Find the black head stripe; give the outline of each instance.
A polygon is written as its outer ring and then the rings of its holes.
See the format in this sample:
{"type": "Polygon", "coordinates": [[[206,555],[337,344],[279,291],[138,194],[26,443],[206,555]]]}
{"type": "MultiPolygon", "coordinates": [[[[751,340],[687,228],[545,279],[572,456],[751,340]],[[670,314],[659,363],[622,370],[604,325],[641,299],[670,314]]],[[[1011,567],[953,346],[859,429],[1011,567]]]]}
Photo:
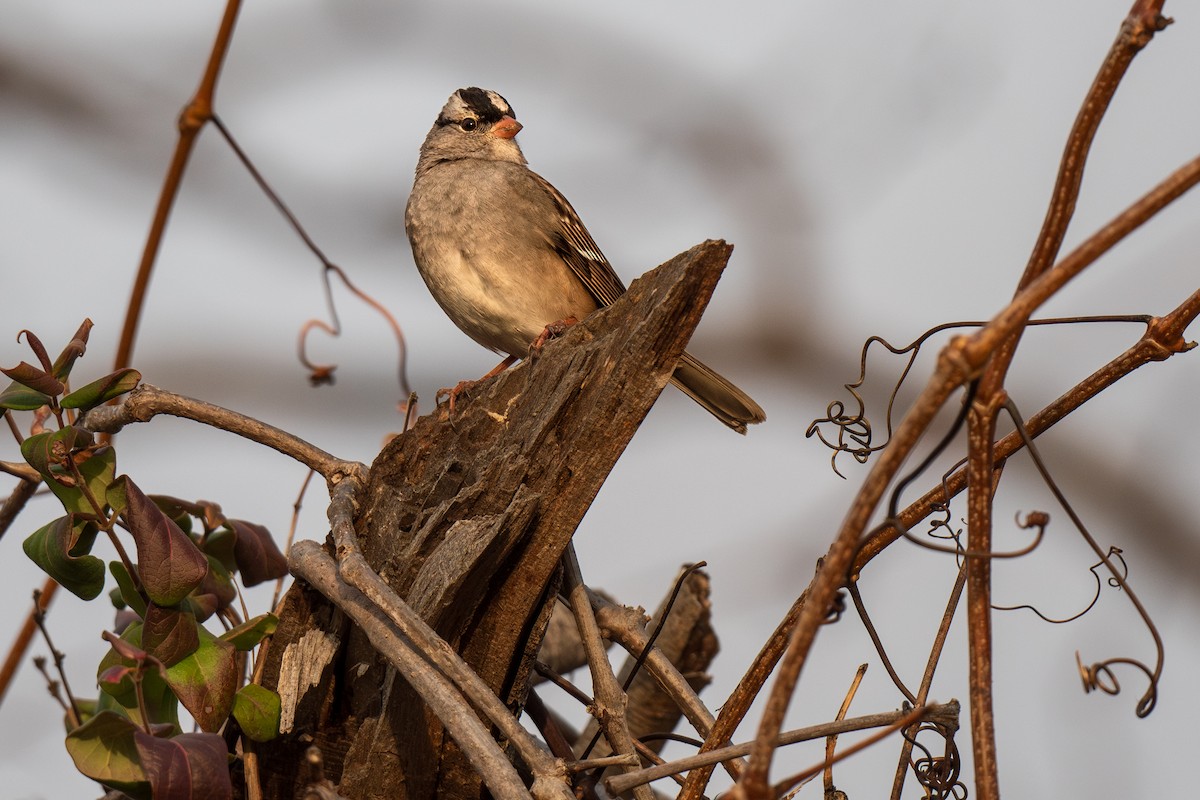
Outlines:
{"type": "Polygon", "coordinates": [[[460,90],[456,93],[463,102],[467,109],[478,117],[483,123],[494,123],[507,115],[516,117],[510,106],[503,97],[499,97],[505,107],[498,107],[492,97],[496,93],[491,93],[476,87],[467,87],[460,90]]]}

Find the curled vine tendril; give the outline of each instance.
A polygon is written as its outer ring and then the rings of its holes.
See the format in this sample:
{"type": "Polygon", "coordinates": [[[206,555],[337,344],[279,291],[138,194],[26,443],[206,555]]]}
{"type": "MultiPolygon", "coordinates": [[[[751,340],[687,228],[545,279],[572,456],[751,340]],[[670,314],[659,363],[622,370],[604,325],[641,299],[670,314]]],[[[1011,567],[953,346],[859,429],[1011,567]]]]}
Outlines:
{"type": "Polygon", "coordinates": [[[1004,407],[1013,421],[1042,480],[1071,520],[1076,529],[1099,559],[1099,565],[1103,565],[1110,574],[1109,583],[1122,591],[1133,605],[1154,641],[1156,652],[1155,666],[1152,670],[1137,659],[1115,658],[1096,663],[1085,668],[1077,654],[1077,660],[1086,691],[1097,689],[1115,695],[1120,691],[1120,685],[1111,669],[1111,665],[1122,664],[1135,667],[1147,676],[1149,684],[1136,706],[1135,713],[1143,718],[1153,711],[1157,700],[1157,685],[1163,669],[1164,653],[1162,638],[1145,608],[1127,580],[1127,566],[1118,547],[1103,551],[1053,479],[1032,439],[1027,435],[1025,423],[1013,401],[1009,398],[1004,407]]]}
{"type": "MultiPolygon", "coordinates": [[[[873,335],[866,340],[860,352],[860,372],[856,381],[843,385],[853,399],[854,413],[847,413],[847,404],[839,400],[831,401],[827,407],[825,417],[814,420],[806,430],[806,438],[816,437],[833,452],[831,456],[831,469],[840,477],[846,478],[837,466],[837,457],[844,452],[861,464],[866,463],[871,455],[887,446],[893,431],[892,418],[895,402],[900,389],[910,372],[925,342],[932,337],[947,330],[980,327],[987,323],[979,321],[957,321],[940,324],[928,330],[906,346],[896,347],[882,337],[873,335]],[[905,365],[889,394],[884,414],[886,437],[882,443],[874,444],[874,429],[866,410],[866,402],[860,391],[867,381],[867,360],[871,346],[877,343],[895,356],[908,355],[905,365]],[[827,434],[825,429],[832,425],[837,434],[827,434]]],[[[1121,322],[1148,325],[1151,318],[1145,315],[1104,315],[1089,317],[1054,318],[1028,321],[1028,326],[1121,322]]]]}
{"type": "Polygon", "coordinates": [[[967,790],[961,779],[961,759],[954,738],[955,730],[949,726],[926,720],[903,732],[903,736],[921,755],[910,759],[910,765],[917,780],[924,790],[924,797],[933,800],[966,800],[967,790]],[[934,756],[930,749],[917,740],[920,735],[927,732],[942,738],[942,755],[934,756]]]}
{"type": "MultiPolygon", "coordinates": [[[[1102,559],[1088,568],[1096,582],[1094,595],[1085,608],[1073,615],[1062,619],[1055,619],[1044,614],[1031,604],[1022,604],[1010,606],[992,605],[993,609],[999,611],[1012,611],[1022,609],[1028,609],[1044,621],[1053,624],[1064,624],[1079,619],[1090,611],[1099,600],[1103,587],[1104,582],[1098,571],[1106,564],[1102,559]]],[[[1120,577],[1110,576],[1107,580],[1108,585],[1120,589],[1128,573],[1128,567],[1122,556],[1122,550],[1112,545],[1108,551],[1107,555],[1120,565],[1120,577]]]]}

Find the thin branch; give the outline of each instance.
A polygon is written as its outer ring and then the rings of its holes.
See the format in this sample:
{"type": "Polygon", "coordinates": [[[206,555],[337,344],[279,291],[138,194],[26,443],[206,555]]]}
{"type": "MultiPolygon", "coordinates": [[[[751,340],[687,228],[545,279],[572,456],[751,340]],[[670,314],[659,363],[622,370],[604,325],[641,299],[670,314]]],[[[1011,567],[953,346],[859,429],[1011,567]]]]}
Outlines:
{"type": "MultiPolygon", "coordinates": [[[[835,761],[835,752],[837,740],[837,734],[831,734],[827,737],[825,754],[826,764],[824,772],[824,788],[826,797],[830,796],[835,789],[833,781],[832,768],[835,761]]],[[[843,721],[855,696],[869,666],[865,663],[859,666],[851,685],[842,703],[834,721],[843,721]]]]}
{"type": "Polygon", "coordinates": [[[650,637],[640,622],[639,615],[627,608],[613,603],[598,595],[589,591],[588,595],[603,637],[618,644],[634,657],[640,659],[662,688],[678,706],[695,730],[702,736],[706,736],[711,729],[715,719],[691,686],[671,661],[659,648],[651,646],[650,637]]]}
{"type": "MultiPolygon", "coordinates": [[[[923,705],[927,702],[934,675],[942,653],[949,630],[966,584],[966,564],[960,568],[932,646],[923,677],[917,693],[917,702],[913,705],[923,705]]],[[[892,800],[899,800],[907,773],[909,760],[914,742],[906,735],[893,785],[892,800]]]]}
{"type": "Polygon", "coordinates": [[[41,476],[34,471],[36,476],[32,479],[21,478],[15,486],[0,508],[0,540],[2,538],[30,499],[34,496],[41,484],[41,476]]]}
{"type": "MultiPolygon", "coordinates": [[[[30,645],[37,628],[34,613],[29,613],[13,641],[3,664],[0,668],[0,702],[2,702],[30,645]]],[[[40,590],[40,597],[43,608],[48,608],[59,587],[58,583],[52,578],[46,578],[40,590]]]]}
{"type": "Polygon", "coordinates": [[[183,176],[199,132],[211,118],[217,81],[232,38],[232,34],[241,4],[240,0],[228,0],[222,20],[205,70],[195,95],[182,112],[178,121],[180,135],[165,178],[135,280],[114,362],[114,370],[129,366],[148,287],[166,227],[181,185],[183,176]]]}
{"type": "Polygon", "coordinates": [[[821,763],[782,780],[772,787],[773,797],[781,797],[790,790],[806,782],[822,771],[828,769],[837,763],[881,741],[896,732],[925,719],[927,710],[924,706],[910,710],[894,723],[821,763]]]}
{"type": "Polygon", "coordinates": [[[332,482],[344,475],[356,474],[366,469],[362,464],[342,460],[285,431],[247,416],[209,403],[168,392],[148,384],[143,384],[126,396],[123,404],[92,409],[79,422],[79,426],[95,432],[114,433],[130,423],[148,421],[158,415],[169,415],[191,420],[238,435],[295,459],[332,482]]]}
{"type": "MultiPolygon", "coordinates": [[[[750,754],[754,745],[752,741],[715,749],[624,775],[610,777],[605,780],[605,785],[614,796],[626,791],[639,783],[646,783],[686,771],[692,772],[726,761],[750,754]]],[[[894,725],[898,721],[904,720],[911,712],[906,709],[858,717],[806,727],[782,733],[774,744],[779,747],[855,731],[894,725]]],[[[959,703],[953,702],[926,706],[925,720],[934,720],[949,726],[957,726],[960,712],[959,703]]]]}
{"type": "Polygon", "coordinates": [[[66,695],[69,706],[67,710],[69,722],[72,728],[77,727],[82,723],[82,718],[74,695],[71,690],[64,666],[65,655],[55,647],[45,623],[47,604],[44,602],[40,591],[35,590],[33,594],[33,618],[38,629],[41,633],[51,654],[56,670],[60,677],[63,690],[66,695]]]}
{"type": "MultiPolygon", "coordinates": [[[[618,755],[632,755],[636,751],[625,718],[626,698],[607,658],[573,545],[569,545],[563,555],[563,586],[578,625],[581,639],[587,652],[595,697],[594,714],[614,753],[618,755]]],[[[636,800],[653,800],[653,794],[644,785],[634,788],[636,800]]],[[[627,765],[623,771],[627,773],[637,769],[627,765]]]]}
{"type": "Polygon", "coordinates": [[[1134,58],[1151,40],[1155,33],[1163,30],[1172,21],[1161,16],[1164,0],[1137,0],[1122,24],[1117,38],[1107,54],[1077,115],[1067,139],[1051,199],[1043,224],[1019,285],[1023,287],[1051,266],[1059,251],[1075,209],[1087,158],[1100,123],[1121,81],[1134,58]]]}

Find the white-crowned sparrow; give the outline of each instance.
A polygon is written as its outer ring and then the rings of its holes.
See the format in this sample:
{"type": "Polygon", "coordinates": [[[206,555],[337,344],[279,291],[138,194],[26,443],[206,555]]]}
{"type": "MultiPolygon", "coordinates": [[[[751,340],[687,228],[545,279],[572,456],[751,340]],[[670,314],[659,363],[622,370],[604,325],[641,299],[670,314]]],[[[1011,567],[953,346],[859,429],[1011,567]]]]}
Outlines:
{"type": "MultiPolygon", "coordinates": [[[[613,303],[626,289],[566,199],[546,180],[529,169],[515,137],[522,127],[508,102],[497,93],[470,86],[451,95],[423,144],[404,220],[417,267],[437,302],[458,327],[485,348],[522,358],[550,324],[582,319],[599,307],[613,303]]],[[[747,426],[766,419],[760,406],[731,383],[685,352],[671,381],[729,427],[744,434],[747,426]]]]}

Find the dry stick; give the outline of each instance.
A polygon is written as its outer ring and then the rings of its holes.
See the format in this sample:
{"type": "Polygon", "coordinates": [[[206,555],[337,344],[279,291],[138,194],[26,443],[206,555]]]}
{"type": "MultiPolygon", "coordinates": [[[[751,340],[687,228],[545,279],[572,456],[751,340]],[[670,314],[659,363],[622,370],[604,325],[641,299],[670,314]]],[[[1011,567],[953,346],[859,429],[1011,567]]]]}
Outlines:
{"type": "MultiPolygon", "coordinates": [[[[535,798],[571,799],[558,762],[546,753],[479,676],[462,659],[369,565],[359,550],[354,523],[354,509],[363,484],[354,476],[332,487],[328,515],[337,552],[339,573],[342,580],[374,605],[375,609],[392,623],[412,652],[427,661],[459,690],[466,699],[488,718],[511,744],[535,776],[532,792],[535,798]]],[[[439,714],[439,719],[450,729],[450,722],[439,714]]]]}
{"type": "MultiPolygon", "coordinates": [[[[0,669],[0,705],[3,701],[38,626],[31,612],[26,617],[21,629],[16,636],[0,669]]],[[[20,480],[0,508],[0,538],[4,534],[37,491],[42,482],[20,480]]],[[[42,608],[48,608],[50,602],[57,590],[58,584],[52,579],[46,579],[40,592],[42,608]]]]}
{"type": "MultiPolygon", "coordinates": [[[[298,527],[299,517],[302,507],[303,500],[315,472],[310,469],[306,474],[299,492],[293,504],[293,512],[283,552],[286,557],[295,539],[295,535],[298,527]]],[[[273,611],[277,609],[280,601],[285,576],[281,576],[277,579],[272,599],[271,606],[273,611]]]]}
{"type": "MultiPolygon", "coordinates": [[[[603,781],[611,794],[616,795],[626,791],[639,783],[647,783],[687,771],[692,772],[749,754],[754,746],[753,742],[745,742],[697,754],[625,775],[613,776],[603,781]]],[[[806,727],[782,733],[776,741],[776,746],[784,746],[850,732],[893,725],[908,716],[912,711],[905,709],[896,711],[858,717],[806,727]]],[[[960,708],[958,702],[952,702],[945,704],[935,704],[924,707],[926,711],[924,718],[952,727],[957,725],[960,708]]]]}
{"type": "MultiPolygon", "coordinates": [[[[633,755],[635,749],[625,716],[626,698],[607,658],[573,545],[568,545],[563,555],[563,587],[578,625],[581,639],[587,653],[595,700],[593,712],[615,755],[633,755]]],[[[636,800],[653,800],[653,794],[644,784],[633,789],[636,800]]],[[[636,766],[627,766],[622,769],[627,773],[637,770],[636,766]]]]}
{"type": "MultiPolygon", "coordinates": [[[[1049,270],[1060,249],[1075,208],[1087,156],[1100,123],[1121,80],[1135,56],[1167,23],[1161,15],[1163,1],[1136,0],[1085,98],[1067,141],[1048,212],[1017,290],[1018,294],[1049,270]]],[[[967,567],[968,641],[970,673],[971,723],[976,791],[982,800],[998,800],[999,794],[992,698],[991,558],[970,558],[967,567]]],[[[999,346],[982,376],[968,418],[968,549],[975,552],[990,552],[992,543],[993,451],[998,413],[1006,399],[1004,381],[1024,329],[1021,325],[999,346]]]]}
{"type": "Polygon", "coordinates": [[[241,4],[240,0],[229,0],[205,70],[195,95],[183,111],[178,121],[180,135],[162,187],[135,281],[114,363],[114,370],[129,366],[147,290],[169,217],[180,188],[184,172],[200,130],[211,119],[216,86],[224,60],[229,48],[235,23],[241,4]]]}
{"type": "Polygon", "coordinates": [[[641,623],[641,615],[629,608],[615,604],[589,590],[588,595],[598,623],[605,638],[618,644],[636,659],[645,653],[644,665],[662,688],[681,710],[695,730],[702,736],[707,736],[715,720],[695,691],[667,656],[657,647],[646,648],[649,643],[649,636],[641,623]]]}
{"type": "MultiPolygon", "coordinates": [[[[833,782],[832,767],[835,762],[834,758],[837,739],[837,734],[831,734],[827,737],[825,754],[826,762],[823,779],[825,797],[831,796],[835,788],[833,782]]],[[[849,708],[867,670],[869,666],[864,663],[856,670],[856,674],[834,720],[839,721],[844,720],[849,708]]]]}
{"type": "Polygon", "coordinates": [[[758,744],[737,789],[753,800],[770,798],[769,770],[772,744],[779,731],[793,691],[819,627],[835,595],[847,577],[860,538],[884,492],[923,433],[953,391],[975,377],[992,354],[1047,300],[1109,249],[1200,180],[1200,157],[1180,168],[1017,295],[1012,302],[977,333],[956,337],[940,352],[934,374],[900,424],[891,443],[868,474],[808,591],[809,599],[802,607],[760,722],[758,744]]]}
{"type": "Polygon", "coordinates": [[[519,776],[484,726],[462,697],[413,645],[400,636],[374,603],[339,578],[336,564],[317,542],[305,540],[295,544],[289,559],[289,566],[294,575],[303,579],[349,616],[367,636],[377,651],[391,663],[443,723],[450,734],[460,746],[492,795],[503,800],[528,800],[529,794],[519,776]]]}
{"type": "Polygon", "coordinates": [[[295,459],[332,482],[344,475],[361,473],[367,469],[362,464],[342,460],[285,431],[242,414],[209,403],[168,392],[148,384],[142,384],[127,396],[122,404],[117,406],[102,406],[91,410],[80,420],[79,426],[94,432],[115,433],[128,424],[135,422],[145,422],[160,414],[184,418],[236,434],[295,459]]]}
{"type": "Polygon", "coordinates": [[[798,787],[812,778],[819,772],[871,746],[896,732],[925,719],[928,709],[924,707],[918,707],[909,711],[893,724],[841,752],[835,757],[780,781],[771,790],[774,797],[781,797],[794,787],[798,787]]]}
{"type": "MultiPolygon", "coordinates": [[[[951,592],[928,659],[925,672],[918,690],[916,705],[924,705],[927,701],[935,671],[940,659],[952,621],[966,583],[966,567],[965,562],[960,569],[954,586],[951,592]]],[[[908,770],[908,764],[913,746],[913,738],[905,737],[890,800],[899,800],[908,770]]],[[[958,728],[956,719],[954,727],[958,728]]]]}

